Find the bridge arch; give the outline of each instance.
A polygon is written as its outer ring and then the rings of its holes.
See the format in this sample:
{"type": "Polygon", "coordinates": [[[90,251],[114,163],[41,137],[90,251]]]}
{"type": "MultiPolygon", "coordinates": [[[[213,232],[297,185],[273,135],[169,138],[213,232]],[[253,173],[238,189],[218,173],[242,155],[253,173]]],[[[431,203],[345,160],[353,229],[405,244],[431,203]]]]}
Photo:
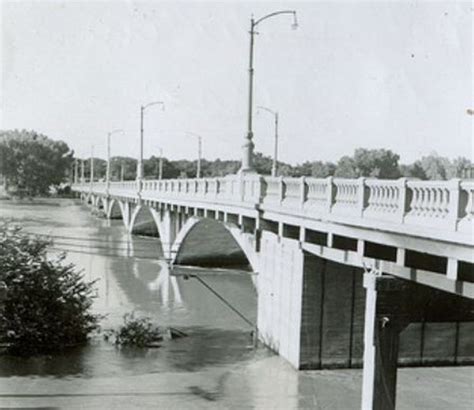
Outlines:
{"type": "Polygon", "coordinates": [[[85,203],[88,205],[94,206],[95,204],[95,197],[94,195],[89,193],[90,194],[85,194],[85,203]]]}
{"type": "Polygon", "coordinates": [[[230,223],[226,223],[213,219],[194,217],[190,217],[183,226],[177,235],[171,250],[171,262],[174,264],[184,263],[191,258],[185,256],[185,252],[195,245],[200,246],[196,243],[196,239],[207,243],[207,250],[200,249],[195,251],[201,256],[195,260],[210,264],[212,258],[222,260],[227,258],[227,262],[238,261],[240,256],[243,255],[252,271],[257,273],[258,269],[258,264],[257,253],[253,245],[253,241],[249,238],[249,234],[244,234],[237,225],[230,223]],[[219,247],[224,241],[226,246],[233,243],[234,247],[227,255],[223,255],[215,256],[216,251],[219,252],[219,247]],[[204,237],[205,233],[211,231],[208,238],[204,237]],[[198,232],[200,227],[206,228],[198,232]],[[194,234],[194,238],[190,237],[194,234]]]}
{"type": "Polygon", "coordinates": [[[125,216],[126,214],[124,208],[124,204],[120,201],[116,199],[111,199],[106,210],[106,214],[108,219],[121,219],[126,222],[126,218],[125,216]]]}
{"type": "Polygon", "coordinates": [[[96,207],[100,210],[107,212],[108,206],[108,201],[106,197],[101,196],[97,198],[97,200],[96,207]]]}
{"type": "Polygon", "coordinates": [[[131,216],[130,221],[128,228],[130,233],[135,234],[143,234],[152,236],[156,236],[162,238],[163,230],[161,222],[159,213],[154,209],[148,206],[142,205],[137,205],[133,211],[131,216]]]}

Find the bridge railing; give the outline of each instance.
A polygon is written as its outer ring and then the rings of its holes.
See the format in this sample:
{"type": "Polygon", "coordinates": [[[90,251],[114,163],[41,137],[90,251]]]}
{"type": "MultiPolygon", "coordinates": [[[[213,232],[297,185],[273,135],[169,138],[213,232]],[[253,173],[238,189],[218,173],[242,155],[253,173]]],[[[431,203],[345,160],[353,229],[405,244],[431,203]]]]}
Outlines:
{"type": "MultiPolygon", "coordinates": [[[[348,179],[330,177],[322,179],[307,177],[296,178],[282,177],[265,177],[253,175],[236,175],[214,178],[190,179],[144,180],[142,187],[142,197],[146,199],[178,199],[216,203],[244,204],[266,208],[276,212],[280,209],[311,218],[339,219],[395,223],[397,224],[438,227],[444,230],[472,233],[474,218],[474,181],[455,179],[447,181],[425,181],[403,178],[396,180],[381,180],[368,178],[348,179]]],[[[117,181],[110,183],[110,194],[136,197],[138,190],[137,181],[117,181]]],[[[90,193],[91,187],[90,182],[72,185],[74,190],[90,193]]],[[[104,194],[106,189],[106,182],[95,182],[93,186],[93,193],[104,194]]]]}
{"type": "Polygon", "coordinates": [[[264,177],[263,206],[276,210],[280,208],[287,208],[304,214],[309,217],[316,215],[328,217],[332,215],[343,217],[411,225],[422,225],[455,231],[472,232],[472,224],[474,220],[474,181],[455,179],[447,181],[425,181],[403,178],[396,180],[382,180],[366,178],[346,179],[329,177],[324,179],[306,178],[264,177]]]}

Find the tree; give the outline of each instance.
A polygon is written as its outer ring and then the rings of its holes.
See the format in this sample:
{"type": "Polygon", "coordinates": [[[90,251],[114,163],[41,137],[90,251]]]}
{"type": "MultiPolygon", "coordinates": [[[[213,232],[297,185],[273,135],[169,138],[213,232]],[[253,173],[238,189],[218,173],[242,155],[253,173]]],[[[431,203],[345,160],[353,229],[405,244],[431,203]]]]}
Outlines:
{"type": "Polygon", "coordinates": [[[326,177],[334,175],[336,169],[336,165],[330,162],[329,162],[316,161],[312,163],[311,168],[311,176],[312,176],[316,178],[326,178],[326,177]]]}
{"type": "MultiPolygon", "coordinates": [[[[103,159],[95,157],[93,158],[94,170],[94,180],[96,180],[105,179],[106,173],[107,161],[103,159]]],[[[84,160],[84,175],[86,179],[90,178],[91,171],[90,166],[91,166],[91,162],[90,158],[84,160]]],[[[112,160],[111,163],[112,165],[112,160]]]]}
{"type": "Polygon", "coordinates": [[[110,176],[111,180],[119,181],[122,177],[122,166],[123,168],[123,180],[135,180],[136,178],[137,161],[135,158],[118,156],[111,158],[111,172],[110,176]]]}
{"type": "Polygon", "coordinates": [[[398,165],[399,155],[394,153],[390,150],[380,149],[369,149],[359,148],[355,150],[354,156],[355,166],[358,171],[359,176],[372,177],[383,179],[392,179],[400,177],[400,173],[398,165]]]}
{"type": "Polygon", "coordinates": [[[255,168],[257,173],[264,175],[270,175],[271,173],[272,166],[273,162],[272,158],[269,156],[264,155],[260,152],[256,152],[254,156],[254,166],[255,168]]]}
{"type": "Polygon", "coordinates": [[[48,258],[46,251],[50,241],[37,237],[32,237],[22,232],[20,228],[5,224],[0,226],[0,280],[7,285],[6,297],[0,304],[0,334],[3,343],[9,344],[9,349],[15,353],[32,354],[61,350],[69,346],[85,343],[90,332],[97,328],[100,316],[90,313],[94,295],[93,282],[84,282],[82,273],[76,271],[73,265],[64,264],[64,254],[56,259],[48,258]]]}
{"type": "Polygon", "coordinates": [[[421,167],[422,167],[427,179],[432,180],[447,180],[448,170],[450,162],[447,158],[438,156],[435,152],[431,154],[421,158],[420,163],[421,167]]]}
{"type": "Polygon", "coordinates": [[[348,156],[344,156],[337,162],[336,169],[334,174],[336,177],[351,178],[356,178],[360,176],[355,162],[353,158],[348,156]]]}
{"type": "Polygon", "coordinates": [[[422,180],[426,180],[427,178],[422,166],[421,165],[420,161],[416,161],[412,164],[408,165],[400,165],[400,172],[401,176],[406,177],[417,178],[422,180]]]}
{"type": "Polygon", "coordinates": [[[464,157],[458,157],[452,161],[448,170],[447,175],[448,179],[453,178],[466,178],[473,166],[472,162],[468,159],[464,157]]]}
{"type": "Polygon", "coordinates": [[[56,187],[65,182],[72,165],[72,152],[65,142],[52,140],[45,136],[32,131],[14,131],[0,131],[0,172],[4,177],[9,188],[21,194],[32,196],[48,194],[50,187],[56,187]]]}

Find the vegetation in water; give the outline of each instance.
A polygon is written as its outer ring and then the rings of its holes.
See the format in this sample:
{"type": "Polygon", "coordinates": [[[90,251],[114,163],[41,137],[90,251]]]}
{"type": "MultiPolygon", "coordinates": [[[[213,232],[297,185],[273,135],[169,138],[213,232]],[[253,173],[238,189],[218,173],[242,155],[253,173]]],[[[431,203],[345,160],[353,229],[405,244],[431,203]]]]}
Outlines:
{"type": "Polygon", "coordinates": [[[91,332],[97,329],[100,316],[90,313],[95,291],[92,282],[85,282],[81,273],[77,271],[73,265],[64,263],[64,254],[53,259],[47,257],[46,250],[51,241],[26,234],[19,227],[4,223],[0,227],[0,281],[6,284],[6,297],[0,304],[0,341],[12,353],[28,355],[62,350],[66,347],[86,343],[91,332]]]}
{"type": "Polygon", "coordinates": [[[123,320],[123,324],[116,330],[111,330],[105,334],[106,339],[115,338],[114,343],[118,346],[141,347],[157,347],[157,343],[163,339],[161,332],[157,325],[155,325],[149,317],[136,317],[133,312],[124,315],[123,320]]]}

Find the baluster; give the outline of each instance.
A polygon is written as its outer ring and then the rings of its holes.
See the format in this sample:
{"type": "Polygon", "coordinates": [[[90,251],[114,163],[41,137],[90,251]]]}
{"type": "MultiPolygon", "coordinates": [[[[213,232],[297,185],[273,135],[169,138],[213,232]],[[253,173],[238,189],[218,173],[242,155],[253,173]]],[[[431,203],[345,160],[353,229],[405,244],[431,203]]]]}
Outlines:
{"type": "Polygon", "coordinates": [[[461,188],[460,184],[461,180],[457,178],[451,180],[448,182],[449,190],[449,209],[448,218],[450,223],[453,230],[457,230],[457,225],[459,217],[460,209],[460,192],[461,188]]]}
{"type": "Polygon", "coordinates": [[[467,188],[467,203],[465,209],[466,216],[467,220],[471,221],[473,219],[474,213],[474,189],[472,188],[467,188]]]}

